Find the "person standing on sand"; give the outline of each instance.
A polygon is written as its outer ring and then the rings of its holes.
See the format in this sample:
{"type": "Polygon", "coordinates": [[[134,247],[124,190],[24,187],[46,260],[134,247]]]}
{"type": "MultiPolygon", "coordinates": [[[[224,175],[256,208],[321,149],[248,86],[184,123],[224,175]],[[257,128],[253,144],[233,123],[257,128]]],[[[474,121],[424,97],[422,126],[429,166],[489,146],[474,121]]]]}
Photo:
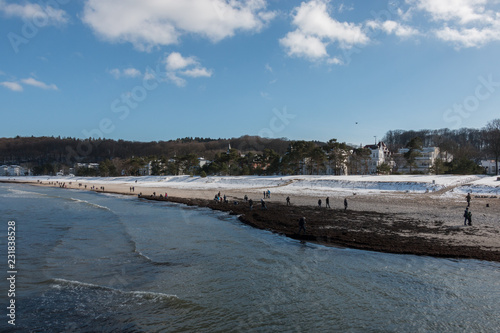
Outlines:
{"type": "Polygon", "coordinates": [[[464,217],[464,225],[467,225],[467,223],[469,219],[469,214],[470,212],[468,207],[466,207],[466,208],[463,215],[464,217]]]}
{"type": "Polygon", "coordinates": [[[326,198],[325,206],[326,208],[330,208],[330,204],[329,197],[326,198]]]}
{"type": "Polygon", "coordinates": [[[320,198],[318,201],[318,207],[321,207],[322,203],[322,201],[320,198]]]}
{"type": "Polygon", "coordinates": [[[302,233],[300,232],[303,231],[305,235],[306,233],[306,229],[305,227],[306,221],[305,217],[301,217],[298,222],[299,226],[299,229],[298,234],[302,233]]]}
{"type": "Polygon", "coordinates": [[[252,199],[248,199],[250,200],[248,201],[250,210],[254,209],[253,208],[253,200],[252,199]]]}
{"type": "Polygon", "coordinates": [[[472,226],[472,212],[469,210],[467,217],[469,227],[470,226],[472,226]]]}
{"type": "Polygon", "coordinates": [[[344,202],[344,210],[346,211],[348,207],[347,197],[346,199],[345,197],[344,202]]]}
{"type": "Polygon", "coordinates": [[[286,201],[287,206],[290,206],[290,198],[291,197],[287,196],[286,201]]]}
{"type": "Polygon", "coordinates": [[[470,192],[469,192],[466,197],[467,205],[467,207],[471,207],[470,206],[471,197],[470,192]]]}
{"type": "Polygon", "coordinates": [[[267,207],[265,202],[264,199],[261,199],[261,209],[263,210],[267,210],[267,207]]]}

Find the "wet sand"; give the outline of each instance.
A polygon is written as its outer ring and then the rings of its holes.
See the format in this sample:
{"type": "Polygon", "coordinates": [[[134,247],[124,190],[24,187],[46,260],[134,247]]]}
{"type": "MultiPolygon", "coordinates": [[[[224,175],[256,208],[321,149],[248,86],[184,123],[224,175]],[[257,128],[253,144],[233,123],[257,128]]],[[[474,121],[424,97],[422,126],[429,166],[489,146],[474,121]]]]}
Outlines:
{"type": "MultiPolygon", "coordinates": [[[[213,198],[219,189],[202,190],[180,189],[161,187],[134,186],[134,184],[104,184],[79,182],[79,184],[66,184],[67,188],[90,190],[93,185],[97,192],[125,194],[137,196],[141,193],[142,197],[137,200],[165,200],[164,195],[168,194],[168,201],[223,211],[236,215],[242,222],[254,227],[278,233],[291,238],[328,245],[399,254],[425,255],[439,257],[476,259],[500,262],[500,198],[477,198],[473,195],[471,210],[473,214],[473,226],[463,226],[463,212],[466,206],[465,197],[443,196],[439,193],[414,194],[408,193],[384,193],[365,195],[351,195],[347,197],[348,209],[344,211],[343,202],[344,196],[330,196],[330,208],[325,208],[325,198],[321,197],[323,207],[318,207],[318,197],[283,193],[266,200],[267,209],[263,210],[260,203],[264,189],[229,190],[221,191],[221,195],[227,195],[229,203],[217,203],[213,198]],[[302,216],[306,217],[306,234],[298,235],[298,219],[302,216]],[[242,199],[246,194],[254,203],[253,211],[249,209],[249,204],[242,199]],[[287,206],[285,199],[288,194],[291,199],[291,206],[287,206]],[[131,186],[136,187],[132,193],[131,186]]],[[[60,186],[44,183],[40,186],[60,186]]],[[[41,185],[34,182],[29,182],[34,185],[41,185]]]]}

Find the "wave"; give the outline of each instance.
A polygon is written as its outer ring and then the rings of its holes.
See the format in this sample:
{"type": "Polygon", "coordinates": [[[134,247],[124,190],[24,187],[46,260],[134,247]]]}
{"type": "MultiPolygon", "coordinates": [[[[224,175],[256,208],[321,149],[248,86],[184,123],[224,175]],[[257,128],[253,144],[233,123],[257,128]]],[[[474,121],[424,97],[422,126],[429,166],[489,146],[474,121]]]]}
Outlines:
{"type": "Polygon", "coordinates": [[[7,190],[11,193],[6,194],[2,194],[1,197],[12,198],[37,198],[43,196],[47,196],[47,194],[29,191],[21,190],[12,188],[8,188],[7,190]]]}
{"type": "Polygon", "coordinates": [[[163,301],[180,300],[176,295],[172,295],[163,293],[146,291],[125,291],[120,289],[83,282],[79,281],[62,279],[60,278],[53,278],[41,283],[46,284],[50,284],[53,288],[60,289],[64,288],[83,289],[95,290],[108,292],[121,295],[129,296],[150,301],[163,301]]]}
{"type": "Polygon", "coordinates": [[[86,204],[94,207],[106,210],[111,211],[108,207],[102,206],[88,201],[74,198],[70,197],[69,200],[74,201],[80,203],[86,204]]]}
{"type": "Polygon", "coordinates": [[[148,262],[149,263],[156,266],[174,266],[174,264],[169,262],[161,262],[155,261],[140,251],[135,247],[136,245],[134,241],[132,241],[134,244],[134,250],[133,252],[141,258],[148,262]]]}

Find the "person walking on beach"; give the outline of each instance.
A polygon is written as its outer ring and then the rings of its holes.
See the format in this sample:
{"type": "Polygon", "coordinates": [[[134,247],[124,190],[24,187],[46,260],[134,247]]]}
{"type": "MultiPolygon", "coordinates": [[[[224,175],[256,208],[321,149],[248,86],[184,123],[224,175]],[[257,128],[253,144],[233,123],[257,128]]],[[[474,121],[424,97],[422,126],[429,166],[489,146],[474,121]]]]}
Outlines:
{"type": "Polygon", "coordinates": [[[468,225],[471,226],[472,226],[472,214],[471,210],[469,210],[467,216],[468,225]]]}
{"type": "Polygon", "coordinates": [[[326,198],[325,207],[330,208],[330,204],[329,197],[326,198]]]}
{"type": "Polygon", "coordinates": [[[299,226],[299,229],[298,234],[302,233],[300,232],[303,231],[305,235],[306,234],[306,230],[305,226],[306,222],[306,218],[305,217],[301,217],[301,219],[300,217],[298,222],[299,226]]]}
{"type": "Polygon", "coordinates": [[[286,201],[287,206],[290,206],[290,198],[291,197],[287,196],[286,201]]]}
{"type": "Polygon", "coordinates": [[[271,192],[269,189],[267,192],[267,197],[269,200],[271,196],[271,192]]]}
{"type": "Polygon", "coordinates": [[[322,203],[322,201],[320,198],[318,201],[318,207],[321,207],[322,203]]]}
{"type": "Polygon", "coordinates": [[[263,210],[267,210],[267,207],[265,202],[264,199],[261,199],[261,209],[263,210]]]}
{"type": "Polygon", "coordinates": [[[248,202],[248,197],[246,194],[244,197],[244,201],[247,202],[248,202]]]}
{"type": "Polygon", "coordinates": [[[471,197],[470,192],[469,192],[466,197],[467,205],[467,207],[471,207],[470,206],[471,197]]]}
{"type": "Polygon", "coordinates": [[[346,211],[348,207],[347,197],[346,199],[345,197],[344,202],[344,210],[346,211]]]}
{"type": "Polygon", "coordinates": [[[470,212],[468,207],[466,207],[466,208],[463,215],[464,219],[464,225],[467,225],[467,223],[469,219],[469,214],[470,212]]]}

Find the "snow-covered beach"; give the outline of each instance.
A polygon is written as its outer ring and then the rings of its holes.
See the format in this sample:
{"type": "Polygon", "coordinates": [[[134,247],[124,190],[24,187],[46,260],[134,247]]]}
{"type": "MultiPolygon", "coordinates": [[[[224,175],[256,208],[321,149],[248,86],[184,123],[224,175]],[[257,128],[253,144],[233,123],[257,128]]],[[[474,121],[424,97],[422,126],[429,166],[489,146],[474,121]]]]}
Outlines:
{"type": "MultiPolygon", "coordinates": [[[[272,176],[268,177],[250,176],[215,176],[209,177],[169,176],[121,177],[110,178],[94,177],[0,177],[0,181],[29,183],[34,185],[59,186],[63,184],[66,188],[126,194],[160,195],[185,199],[198,199],[211,200],[218,191],[232,200],[242,201],[245,195],[257,202],[263,197],[263,192],[269,190],[272,198],[266,199],[269,204],[284,204],[287,196],[291,198],[292,205],[297,206],[318,208],[318,199],[322,199],[324,208],[325,198],[329,197],[332,211],[343,209],[343,199],[347,199],[351,211],[386,214],[412,220],[412,230],[394,230],[394,223],[390,221],[372,221],[378,227],[384,225],[400,237],[414,237],[455,246],[471,246],[500,255],[500,181],[494,176],[424,175],[395,175],[391,176],[272,176]],[[464,226],[463,211],[467,205],[465,195],[470,192],[472,196],[471,209],[473,216],[473,226],[464,226]]],[[[322,224],[322,228],[335,228],[335,217],[331,216],[331,226],[322,224]]],[[[383,230],[371,230],[375,233],[383,233],[383,230]]],[[[355,231],[356,227],[354,222],[350,227],[355,231]]],[[[311,219],[310,225],[314,225],[314,219],[311,219]]]]}
{"type": "Polygon", "coordinates": [[[80,177],[58,176],[14,177],[0,177],[2,181],[10,180],[15,181],[37,183],[56,182],[74,185],[79,183],[92,184],[103,186],[135,186],[143,188],[169,188],[179,190],[237,190],[252,191],[265,188],[273,189],[274,193],[317,196],[332,195],[349,195],[353,194],[376,195],[382,193],[418,193],[441,192],[440,195],[455,196],[470,192],[487,195],[500,195],[500,183],[496,176],[418,175],[397,175],[385,176],[380,176],[211,176],[203,178],[196,176],[153,176],[131,177],[80,177]]]}

